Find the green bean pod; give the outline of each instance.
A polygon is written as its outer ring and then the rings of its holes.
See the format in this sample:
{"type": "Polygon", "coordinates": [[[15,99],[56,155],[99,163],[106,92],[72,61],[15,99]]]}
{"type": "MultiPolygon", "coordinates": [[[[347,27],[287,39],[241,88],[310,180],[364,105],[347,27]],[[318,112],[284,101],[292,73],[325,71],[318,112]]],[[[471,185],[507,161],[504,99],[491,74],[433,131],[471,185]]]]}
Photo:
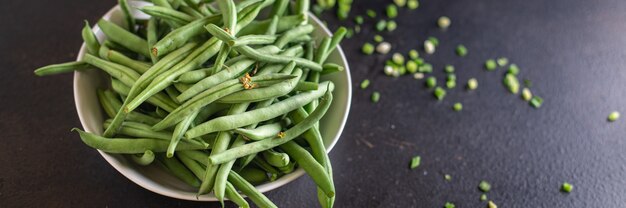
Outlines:
{"type": "Polygon", "coordinates": [[[258,185],[268,181],[268,177],[266,172],[257,168],[252,166],[249,166],[244,168],[240,171],[238,173],[240,176],[253,185],[258,185]]]}
{"type": "Polygon", "coordinates": [[[199,163],[191,158],[184,154],[177,154],[176,156],[182,163],[185,167],[191,171],[195,177],[199,179],[203,176],[205,172],[205,168],[199,163]]]}
{"type": "MultiPolygon", "coordinates": [[[[158,41],[159,34],[158,21],[155,17],[151,17],[148,21],[146,28],[146,39],[148,44],[149,50],[155,45],[158,41]]],[[[152,53],[150,53],[150,58],[152,63],[154,64],[158,61],[158,57],[156,56],[152,53]]]]}
{"type": "Polygon", "coordinates": [[[271,165],[266,161],[259,156],[255,156],[252,160],[253,164],[254,164],[265,171],[270,174],[270,181],[275,181],[281,173],[276,168],[271,165]]]}
{"type": "Polygon", "coordinates": [[[290,1],[288,0],[276,0],[273,5],[272,10],[270,14],[270,16],[276,16],[280,17],[284,15],[286,12],[290,1]]]}
{"type": "Polygon", "coordinates": [[[226,182],[226,188],[225,193],[227,198],[236,204],[241,208],[249,208],[250,206],[246,200],[240,195],[232,184],[228,182],[226,182]]]}
{"type": "Polygon", "coordinates": [[[151,50],[154,55],[158,57],[167,54],[172,51],[176,49],[184,44],[189,40],[201,34],[205,31],[203,26],[207,24],[212,23],[216,24],[220,22],[221,16],[219,15],[214,15],[206,17],[194,21],[184,26],[180,27],[169,33],[154,45],[151,50]]]}
{"type": "MultiPolygon", "coordinates": [[[[151,138],[165,140],[170,140],[172,133],[163,131],[156,131],[152,130],[150,125],[145,124],[136,122],[129,121],[125,121],[122,125],[119,131],[121,134],[134,137],[143,138],[151,138]]],[[[108,119],[103,124],[104,128],[106,128],[111,124],[112,120],[108,119]]]]}
{"type": "Polygon", "coordinates": [[[101,53],[104,53],[105,56],[104,59],[127,67],[137,72],[137,73],[142,74],[146,72],[151,66],[151,65],[144,62],[138,61],[130,58],[121,53],[114,50],[111,50],[106,47],[101,47],[101,53]]]}
{"type": "Polygon", "coordinates": [[[335,88],[332,82],[323,82],[318,90],[305,92],[293,96],[277,103],[271,105],[267,107],[243,113],[238,115],[224,116],[216,118],[201,124],[189,130],[185,133],[185,137],[192,138],[202,135],[214,132],[234,129],[236,128],[271,119],[287,113],[320,97],[327,91],[331,91],[335,88]]]}
{"type": "Polygon", "coordinates": [[[132,14],[130,6],[127,0],[118,0],[118,5],[120,5],[120,7],[124,15],[124,18],[129,31],[133,33],[134,33],[136,25],[136,21],[132,14]]]}
{"type": "MultiPolygon", "coordinates": [[[[217,102],[226,103],[254,102],[256,102],[286,95],[294,90],[302,74],[301,70],[297,69],[293,74],[295,77],[284,82],[274,85],[267,87],[259,88],[243,91],[237,92],[222,98],[217,102]]],[[[292,62],[285,67],[289,67],[293,70],[296,64],[292,62]]],[[[265,75],[257,75],[260,76],[267,76],[265,75]]]]}
{"type": "Polygon", "coordinates": [[[97,22],[98,25],[106,35],[108,39],[112,40],[112,41],[121,45],[145,57],[150,57],[150,53],[149,53],[147,41],[132,33],[127,31],[120,27],[115,24],[103,19],[102,19],[97,22]]]}
{"type": "Polygon", "coordinates": [[[128,86],[132,86],[139,77],[140,76],[138,73],[131,69],[122,65],[103,60],[94,56],[89,54],[85,54],[83,61],[99,68],[106,72],[113,77],[119,80],[123,83],[128,86]]]}
{"type": "Polygon", "coordinates": [[[279,19],[279,17],[277,16],[272,16],[272,18],[267,27],[265,31],[265,35],[276,35],[278,27],[279,19]]]}
{"type": "MultiPolygon", "coordinates": [[[[144,153],[146,150],[150,150],[154,152],[166,152],[169,142],[164,140],[145,138],[106,138],[74,128],[72,131],[78,131],[82,141],[87,145],[93,148],[109,153],[132,154],[144,153]]],[[[205,147],[187,143],[182,143],[177,146],[176,150],[195,150],[206,149],[205,147]]]]}
{"type": "Polygon", "coordinates": [[[236,40],[232,40],[226,43],[232,47],[234,47],[244,45],[264,45],[271,44],[275,42],[277,38],[275,35],[248,35],[237,38],[236,40]]]}
{"type": "Polygon", "coordinates": [[[262,152],[262,155],[265,160],[266,161],[271,165],[275,167],[283,167],[287,166],[290,162],[290,157],[287,153],[277,152],[271,149],[267,150],[262,152]]]}
{"type": "Polygon", "coordinates": [[[99,51],[100,47],[100,44],[92,30],[87,20],[85,20],[85,25],[82,30],[81,33],[83,39],[85,43],[88,53],[92,54],[93,55],[97,55],[99,51]]]}
{"type": "Polygon", "coordinates": [[[294,89],[296,91],[306,91],[317,90],[318,88],[319,87],[317,82],[299,81],[301,82],[298,82],[294,89]]]}
{"type": "Polygon", "coordinates": [[[304,15],[305,17],[301,24],[306,24],[308,21],[308,14],[310,6],[310,1],[308,0],[296,0],[295,5],[295,12],[298,14],[304,15]]]}
{"type": "Polygon", "coordinates": [[[156,17],[165,20],[172,21],[176,23],[181,25],[185,25],[195,20],[196,18],[189,15],[185,13],[177,11],[173,9],[159,6],[145,6],[139,9],[139,10],[154,17],[156,17]]]}
{"type": "MultiPolygon", "coordinates": [[[[103,101],[105,102],[113,109],[113,113],[118,112],[120,111],[122,103],[119,99],[119,96],[118,96],[113,92],[109,90],[105,91],[104,91],[102,95],[104,100],[101,100],[101,104],[103,101]]],[[[132,112],[127,115],[127,120],[130,121],[134,121],[151,125],[158,123],[161,120],[138,112],[132,112]]],[[[121,125],[121,123],[117,126],[121,125]]]]}
{"type": "Polygon", "coordinates": [[[335,195],[335,191],[334,187],[330,181],[329,176],[325,170],[325,168],[318,163],[313,157],[310,153],[293,141],[288,141],[279,147],[284,150],[288,154],[298,163],[300,167],[304,169],[310,177],[314,180],[318,187],[324,191],[328,197],[332,197],[335,195]]]}
{"type": "Polygon", "coordinates": [[[163,165],[170,173],[189,185],[193,187],[198,187],[200,183],[200,182],[190,170],[176,158],[167,158],[162,155],[158,155],[158,159],[163,165]]]}
{"type": "MultiPolygon", "coordinates": [[[[299,14],[297,15],[292,15],[280,17],[278,22],[276,26],[276,30],[275,33],[281,33],[294,27],[298,25],[305,20],[306,16],[299,14]]],[[[253,21],[245,27],[241,29],[241,30],[238,34],[241,36],[252,34],[261,34],[265,33],[272,22],[272,19],[269,19],[261,21],[253,21]]]]}
{"type": "Polygon", "coordinates": [[[240,175],[231,170],[228,176],[228,181],[233,184],[236,188],[251,199],[258,207],[267,208],[277,208],[277,206],[272,202],[264,195],[257,191],[255,187],[240,176],[240,175]]]}
{"type": "Polygon", "coordinates": [[[267,124],[256,128],[254,129],[238,128],[234,130],[234,132],[242,135],[247,139],[256,141],[275,137],[281,132],[282,128],[282,126],[280,122],[276,122],[276,123],[267,124]]]}
{"type": "Polygon", "coordinates": [[[140,165],[145,166],[150,164],[154,161],[155,157],[155,154],[150,150],[146,150],[143,154],[139,155],[131,155],[131,159],[136,163],[140,165]]]}
{"type": "Polygon", "coordinates": [[[209,76],[209,71],[210,73],[211,68],[203,68],[199,69],[187,72],[178,77],[178,78],[175,82],[179,83],[190,84],[194,84],[203,79],[209,76]]]}
{"type": "Polygon", "coordinates": [[[91,67],[89,64],[82,61],[76,61],[72,62],[68,62],[59,64],[55,64],[42,67],[35,70],[34,73],[38,76],[45,76],[58,74],[72,72],[74,71],[87,69],[91,67]]]}
{"type": "Polygon", "coordinates": [[[222,12],[222,19],[224,26],[224,28],[228,30],[232,34],[234,34],[237,29],[236,30],[237,22],[237,13],[235,4],[233,0],[222,0],[217,2],[219,10],[222,12]]]}
{"type": "MultiPolygon", "coordinates": [[[[167,96],[162,93],[157,93],[148,99],[147,102],[152,104],[168,112],[170,112],[176,109],[179,105],[174,102],[175,101],[170,100],[167,96]]],[[[112,89],[118,93],[119,94],[124,96],[128,96],[130,91],[130,88],[125,85],[118,80],[114,79],[112,79],[111,83],[112,89]]]]}
{"type": "Polygon", "coordinates": [[[288,44],[288,43],[297,38],[309,34],[313,32],[314,28],[312,25],[308,24],[306,25],[302,25],[289,30],[282,35],[276,40],[275,45],[280,48],[282,48],[288,44]]]}
{"type": "Polygon", "coordinates": [[[198,114],[199,110],[195,112],[194,112],[185,118],[175,126],[170,143],[166,152],[166,157],[170,158],[174,156],[174,152],[183,135],[192,124],[193,121],[198,114]]]}

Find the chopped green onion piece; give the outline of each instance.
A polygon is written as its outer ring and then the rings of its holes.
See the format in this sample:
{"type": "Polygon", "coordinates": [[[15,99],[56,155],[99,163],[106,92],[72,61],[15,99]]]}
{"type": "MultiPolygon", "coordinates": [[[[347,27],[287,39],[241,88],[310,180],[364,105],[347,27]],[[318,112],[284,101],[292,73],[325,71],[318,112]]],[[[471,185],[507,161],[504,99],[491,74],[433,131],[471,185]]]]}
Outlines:
{"type": "Polygon", "coordinates": [[[463,107],[464,106],[460,103],[458,102],[453,105],[453,110],[459,112],[457,111],[461,111],[463,107]]]}
{"type": "Polygon", "coordinates": [[[375,27],[377,31],[381,31],[385,30],[387,25],[387,21],[385,20],[381,20],[377,22],[375,26],[375,27]]]}
{"type": "Polygon", "coordinates": [[[413,61],[417,62],[415,63],[421,66],[422,65],[425,63],[423,59],[422,58],[418,58],[413,61]]]}
{"type": "Polygon", "coordinates": [[[462,57],[466,56],[468,52],[467,48],[463,45],[458,45],[456,49],[456,53],[457,55],[462,57]]]}
{"type": "Polygon", "coordinates": [[[354,31],[356,34],[360,33],[361,29],[360,25],[355,25],[354,27],[354,31]]]}
{"type": "Polygon", "coordinates": [[[450,81],[456,81],[456,75],[454,74],[448,74],[447,76],[447,80],[450,81]]]}
{"type": "Polygon", "coordinates": [[[386,9],[386,13],[389,18],[393,18],[397,17],[398,13],[397,7],[395,5],[391,4],[389,5],[388,5],[386,9]]]}
{"type": "Polygon", "coordinates": [[[421,161],[421,157],[420,156],[416,156],[412,158],[410,162],[410,169],[414,169],[418,167],[420,165],[421,161]]]}
{"type": "Polygon", "coordinates": [[[414,73],[413,75],[414,79],[419,79],[417,80],[422,79],[424,78],[424,74],[422,73],[421,73],[417,72],[419,73],[414,73]]]}
{"type": "Polygon", "coordinates": [[[452,88],[456,87],[456,81],[454,80],[449,80],[447,81],[446,82],[446,86],[448,89],[452,89],[452,88]]]}
{"type": "Polygon", "coordinates": [[[497,65],[496,61],[492,59],[488,59],[485,63],[485,66],[486,70],[491,71],[495,70],[497,66],[497,65]]]}
{"type": "Polygon", "coordinates": [[[428,54],[433,54],[435,51],[435,45],[432,41],[428,40],[427,40],[425,41],[424,42],[424,51],[428,54]]]}
{"type": "Polygon", "coordinates": [[[408,0],[407,5],[408,8],[412,10],[417,9],[419,6],[419,1],[417,0],[408,0]]]}
{"type": "Polygon", "coordinates": [[[497,208],[497,205],[492,201],[488,201],[488,208],[497,208]]]}
{"type": "Polygon", "coordinates": [[[404,56],[402,54],[398,53],[394,53],[392,56],[392,61],[397,65],[403,65],[405,60],[404,56]]]}
{"type": "Polygon", "coordinates": [[[519,92],[519,82],[516,76],[511,74],[506,74],[503,83],[504,81],[504,84],[511,93],[516,94],[519,92]]]}
{"type": "Polygon", "coordinates": [[[437,81],[436,78],[431,76],[431,77],[426,78],[426,85],[428,88],[432,88],[436,86],[437,85],[437,81]]]}
{"type": "Polygon", "coordinates": [[[487,199],[487,195],[485,194],[481,194],[480,199],[482,201],[486,201],[487,199]]]}
{"type": "Polygon", "coordinates": [[[419,58],[419,52],[417,50],[413,49],[409,51],[409,56],[411,59],[415,59],[419,58]]]}
{"type": "Polygon", "coordinates": [[[410,73],[416,73],[418,70],[418,65],[413,61],[407,61],[406,66],[407,71],[410,73]]]}
{"type": "Polygon", "coordinates": [[[473,90],[477,89],[478,85],[478,83],[477,79],[473,78],[470,78],[467,83],[467,89],[472,90],[473,90]]]}
{"type": "Polygon", "coordinates": [[[444,178],[446,181],[451,181],[452,179],[451,175],[447,174],[446,175],[445,173],[444,178]]]}
{"type": "Polygon", "coordinates": [[[439,40],[435,37],[431,36],[426,39],[429,40],[435,47],[439,46],[439,40]]]}
{"type": "Polygon", "coordinates": [[[439,18],[437,22],[438,26],[443,29],[447,29],[450,26],[451,22],[450,18],[446,17],[447,16],[443,16],[439,18]]]}
{"type": "Polygon", "coordinates": [[[374,37],[374,41],[378,43],[382,42],[384,40],[382,36],[380,35],[375,35],[374,37]]]}
{"type": "Polygon", "coordinates": [[[361,89],[365,89],[369,86],[370,82],[370,80],[368,79],[366,79],[362,81],[360,85],[361,89]]]}
{"type": "Polygon", "coordinates": [[[432,65],[428,63],[424,63],[419,67],[418,71],[419,71],[423,73],[432,73],[432,65]]]}
{"type": "Polygon", "coordinates": [[[608,117],[608,121],[613,122],[619,119],[620,115],[621,114],[617,111],[614,111],[610,113],[608,117]]]}
{"type": "Polygon", "coordinates": [[[377,103],[379,101],[380,97],[380,93],[376,91],[372,93],[371,97],[371,101],[375,103],[377,103]]]}
{"type": "Polygon", "coordinates": [[[447,73],[454,73],[455,69],[453,65],[447,65],[444,67],[444,71],[447,73]]]}
{"type": "Polygon", "coordinates": [[[497,59],[497,64],[501,67],[503,67],[507,65],[508,63],[508,58],[502,57],[501,57],[497,59]]]}
{"type": "Polygon", "coordinates": [[[393,66],[386,65],[384,68],[384,73],[389,76],[392,76],[394,72],[395,71],[393,66]]]}
{"type": "Polygon", "coordinates": [[[399,73],[399,75],[405,75],[406,73],[406,68],[403,66],[399,66],[395,69],[397,69],[399,73]]]}
{"type": "Polygon", "coordinates": [[[488,182],[483,180],[483,181],[480,182],[478,186],[479,190],[481,190],[483,192],[489,192],[491,188],[491,186],[488,182]]]}
{"type": "Polygon", "coordinates": [[[345,35],[346,38],[351,38],[353,35],[354,34],[354,30],[352,28],[348,28],[345,35]]]}
{"type": "Polygon", "coordinates": [[[405,0],[394,0],[394,3],[399,7],[404,7],[406,5],[407,1],[405,0]]]}
{"type": "Polygon", "coordinates": [[[534,97],[530,100],[529,104],[533,107],[536,108],[540,108],[543,102],[543,99],[541,97],[537,96],[532,96],[534,97]]]}
{"type": "Polygon", "coordinates": [[[518,66],[515,64],[511,64],[508,68],[508,69],[507,73],[510,74],[516,75],[519,74],[519,70],[520,71],[518,66]]]}
{"type": "Polygon", "coordinates": [[[436,87],[433,93],[435,97],[439,100],[443,100],[444,96],[445,98],[446,93],[445,89],[444,89],[440,87],[436,87]]]}
{"type": "Polygon", "coordinates": [[[366,12],[367,16],[369,16],[371,18],[375,18],[377,15],[375,11],[370,9],[369,8],[366,12]]]}
{"type": "Polygon", "coordinates": [[[532,98],[532,94],[530,90],[531,89],[525,88],[523,88],[521,93],[523,100],[528,101],[530,101],[532,98]]]}
{"type": "Polygon", "coordinates": [[[387,24],[387,31],[392,32],[390,31],[394,31],[397,27],[397,23],[394,20],[390,20],[387,24]]]}
{"type": "Polygon", "coordinates": [[[378,53],[385,54],[389,53],[389,52],[391,49],[391,44],[387,42],[381,42],[381,44],[380,42],[376,48],[376,50],[378,53]]]}
{"type": "Polygon", "coordinates": [[[573,187],[573,185],[569,183],[565,182],[564,184],[563,182],[561,189],[563,192],[570,193],[572,191],[573,187]]]}
{"type": "Polygon", "coordinates": [[[450,202],[446,202],[444,206],[444,208],[455,208],[455,205],[454,204],[450,202]]]}
{"type": "Polygon", "coordinates": [[[359,15],[355,17],[354,20],[356,24],[360,24],[359,25],[364,23],[364,18],[361,16],[359,15]]]}
{"type": "Polygon", "coordinates": [[[362,52],[367,55],[369,55],[373,53],[374,51],[374,45],[373,45],[370,43],[365,43],[362,47],[362,52]]]}

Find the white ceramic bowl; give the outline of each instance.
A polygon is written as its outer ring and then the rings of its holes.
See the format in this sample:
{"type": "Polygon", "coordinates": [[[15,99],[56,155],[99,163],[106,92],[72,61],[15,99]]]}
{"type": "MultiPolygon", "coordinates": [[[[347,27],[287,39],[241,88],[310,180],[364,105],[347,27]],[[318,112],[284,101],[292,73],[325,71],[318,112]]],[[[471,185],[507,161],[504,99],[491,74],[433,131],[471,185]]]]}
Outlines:
{"type": "MultiPolygon", "coordinates": [[[[178,199],[206,201],[217,201],[213,195],[203,195],[196,199],[196,189],[185,184],[159,167],[153,165],[147,166],[138,166],[124,156],[117,154],[109,154],[98,150],[104,159],[123,175],[140,186],[156,193],[178,199]]],[[[331,107],[319,124],[327,151],[331,150],[338,140],[346,122],[350,107],[351,99],[351,80],[349,66],[340,46],[330,55],[328,61],[343,66],[345,71],[321,77],[325,80],[331,80],[335,83],[334,99],[331,107]]],[[[87,70],[74,73],[74,95],[78,116],[85,131],[100,134],[104,131],[102,125],[104,120],[103,113],[96,95],[96,89],[108,86],[107,75],[99,70],[87,70]]],[[[266,192],[282,186],[304,174],[303,170],[299,168],[297,170],[274,181],[256,186],[259,191],[266,192]]],[[[310,14],[310,21],[317,28],[313,35],[317,41],[332,34],[317,18],[310,14]]],[[[117,5],[106,13],[103,18],[119,24],[123,21],[122,13],[117,5]]],[[[99,40],[103,40],[105,36],[96,25],[93,30],[99,40]]],[[[83,44],[76,59],[81,60],[85,52],[85,45],[83,44]]]]}

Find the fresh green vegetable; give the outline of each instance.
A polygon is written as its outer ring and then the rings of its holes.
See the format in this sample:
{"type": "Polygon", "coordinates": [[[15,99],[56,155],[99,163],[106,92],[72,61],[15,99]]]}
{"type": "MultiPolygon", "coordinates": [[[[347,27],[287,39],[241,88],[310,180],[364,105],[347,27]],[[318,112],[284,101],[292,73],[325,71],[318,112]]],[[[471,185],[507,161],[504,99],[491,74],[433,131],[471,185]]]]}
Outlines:
{"type": "Polygon", "coordinates": [[[458,102],[453,105],[453,110],[459,112],[457,111],[461,111],[463,107],[461,103],[458,102]]]}
{"type": "Polygon", "coordinates": [[[509,65],[507,73],[510,74],[514,75],[518,75],[520,70],[519,71],[519,67],[515,64],[510,64],[512,65],[509,65]]]}
{"type": "Polygon", "coordinates": [[[508,58],[504,57],[501,57],[497,59],[497,64],[501,67],[503,67],[507,65],[509,61],[508,62],[508,58]]]}
{"type": "Polygon", "coordinates": [[[414,73],[418,71],[418,65],[413,61],[408,61],[406,64],[406,68],[407,72],[412,73],[414,73]]]}
{"type": "Polygon", "coordinates": [[[370,82],[370,80],[368,79],[366,79],[362,81],[360,85],[361,89],[365,89],[369,86],[370,82]]]}
{"type": "Polygon", "coordinates": [[[402,54],[398,53],[394,53],[392,56],[392,61],[397,65],[403,65],[405,60],[404,56],[402,54]]]}
{"type": "Polygon", "coordinates": [[[483,192],[489,192],[491,188],[490,182],[489,184],[488,182],[483,180],[483,181],[480,182],[478,186],[479,190],[481,190],[483,192]]]}
{"type": "Polygon", "coordinates": [[[444,208],[455,208],[455,205],[454,204],[450,202],[446,202],[444,205],[444,208]]]}
{"type": "Polygon", "coordinates": [[[563,192],[570,193],[572,191],[573,187],[573,185],[569,183],[565,182],[562,185],[561,189],[563,192]]]}
{"type": "Polygon", "coordinates": [[[531,100],[529,102],[530,105],[535,108],[540,108],[543,102],[543,98],[542,98],[538,96],[533,96],[531,100]]]}
{"type": "Polygon", "coordinates": [[[360,25],[364,23],[364,18],[361,16],[359,15],[355,17],[354,20],[356,24],[360,25]]]}
{"type": "Polygon", "coordinates": [[[511,93],[516,94],[519,92],[519,87],[520,89],[519,82],[516,76],[512,74],[506,74],[503,82],[504,84],[511,93]]]}
{"type": "Polygon", "coordinates": [[[451,181],[452,180],[452,176],[448,174],[446,174],[445,173],[444,178],[446,181],[451,181]]]}
{"type": "Polygon", "coordinates": [[[375,50],[374,45],[373,45],[370,43],[365,43],[362,47],[361,51],[365,54],[367,55],[371,55],[374,51],[375,50]]]}
{"type": "Polygon", "coordinates": [[[418,167],[420,165],[421,161],[421,157],[420,156],[416,156],[412,158],[410,162],[410,169],[414,169],[418,167]]]}
{"type": "Polygon", "coordinates": [[[614,111],[610,113],[607,119],[608,121],[613,122],[619,119],[620,115],[621,114],[617,111],[614,111]]]}
{"type": "Polygon", "coordinates": [[[492,71],[496,69],[497,65],[496,61],[492,59],[488,59],[485,63],[485,69],[489,71],[492,71]]]}
{"type": "Polygon", "coordinates": [[[487,199],[487,195],[485,194],[481,194],[480,199],[480,201],[486,201],[487,199]]]}
{"type": "Polygon", "coordinates": [[[371,101],[375,103],[377,103],[379,101],[380,97],[380,93],[376,91],[372,93],[371,97],[371,101]]]}
{"type": "Polygon", "coordinates": [[[455,71],[455,67],[452,65],[447,65],[444,67],[444,71],[447,73],[454,73],[455,71]]]}
{"type": "Polygon", "coordinates": [[[383,42],[379,43],[376,47],[376,51],[381,54],[385,54],[389,53],[389,52],[391,49],[391,44],[387,42],[383,42]]]}
{"type": "Polygon", "coordinates": [[[530,101],[532,98],[532,94],[530,90],[531,89],[525,88],[523,88],[521,93],[523,100],[528,101],[530,101]]]}
{"type": "Polygon", "coordinates": [[[446,87],[450,89],[452,89],[452,88],[456,87],[456,81],[454,80],[447,80],[446,83],[446,87]]]}
{"type": "Polygon", "coordinates": [[[378,43],[382,42],[384,40],[382,36],[378,35],[375,35],[374,37],[374,41],[378,43]]]}
{"type": "Polygon", "coordinates": [[[467,83],[467,89],[472,90],[473,90],[477,89],[478,85],[478,82],[476,78],[470,78],[467,83]]]}
{"type": "Polygon", "coordinates": [[[458,45],[456,49],[456,53],[457,55],[462,57],[466,56],[468,52],[467,48],[463,45],[458,45]]]}
{"type": "Polygon", "coordinates": [[[413,49],[409,51],[409,55],[410,59],[414,60],[418,58],[419,58],[419,52],[417,50],[413,49]]]}
{"type": "Polygon", "coordinates": [[[488,201],[488,208],[497,208],[497,205],[492,201],[488,201]]]}
{"type": "Polygon", "coordinates": [[[382,31],[386,29],[387,25],[387,21],[385,20],[381,20],[377,22],[375,26],[376,30],[378,31],[382,31]]]}
{"type": "Polygon", "coordinates": [[[437,81],[435,77],[430,77],[426,78],[426,86],[429,88],[433,88],[437,85],[437,81]]]}
{"type": "Polygon", "coordinates": [[[445,89],[444,89],[440,87],[436,87],[433,93],[435,97],[439,100],[443,100],[444,96],[445,98],[446,93],[445,89]]]}
{"type": "Polygon", "coordinates": [[[424,41],[424,51],[428,54],[433,54],[435,51],[435,47],[436,47],[432,40],[429,39],[429,40],[424,41]]]}
{"type": "Polygon", "coordinates": [[[369,9],[367,10],[366,11],[367,16],[371,17],[369,18],[374,18],[378,15],[377,14],[374,10],[369,9]]]}
{"type": "Polygon", "coordinates": [[[450,26],[451,22],[450,18],[449,18],[445,16],[441,16],[438,20],[437,23],[439,27],[443,29],[447,29],[450,26]]]}
{"type": "Polygon", "coordinates": [[[394,0],[394,3],[399,7],[404,7],[406,5],[407,1],[405,0],[394,0]]]}
{"type": "Polygon", "coordinates": [[[429,41],[436,47],[439,46],[439,39],[435,37],[431,36],[430,36],[426,39],[429,41]]]}
{"type": "Polygon", "coordinates": [[[419,1],[417,0],[408,0],[407,5],[408,8],[412,10],[417,9],[419,6],[419,1]]]}
{"type": "Polygon", "coordinates": [[[395,5],[391,4],[386,7],[386,11],[387,17],[392,18],[393,18],[397,17],[398,13],[397,7],[395,5]]]}
{"type": "Polygon", "coordinates": [[[394,31],[397,27],[397,23],[393,20],[389,20],[391,21],[388,21],[387,25],[386,29],[387,27],[387,31],[392,32],[390,31],[394,31]]]}
{"type": "Polygon", "coordinates": [[[428,63],[424,63],[419,66],[419,71],[422,73],[432,73],[433,69],[432,70],[432,65],[428,63]]]}

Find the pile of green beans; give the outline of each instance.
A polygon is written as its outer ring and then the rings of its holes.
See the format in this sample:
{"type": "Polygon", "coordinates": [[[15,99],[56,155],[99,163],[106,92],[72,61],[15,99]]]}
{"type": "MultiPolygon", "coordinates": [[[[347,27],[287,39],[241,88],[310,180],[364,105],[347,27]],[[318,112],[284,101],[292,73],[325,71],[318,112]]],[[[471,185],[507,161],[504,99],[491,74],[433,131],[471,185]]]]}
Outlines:
{"type": "Polygon", "coordinates": [[[318,123],[330,107],[335,85],[329,81],[320,82],[320,77],[344,70],[340,65],[325,62],[329,54],[335,50],[347,32],[345,28],[338,29],[332,37],[327,37],[316,43],[312,37],[315,27],[308,22],[309,0],[247,0],[241,1],[219,0],[211,4],[195,0],[152,0],[153,5],[134,8],[125,0],[119,0],[125,23],[119,25],[102,18],[97,24],[106,36],[106,40],[98,40],[87,22],[81,32],[86,48],[86,54],[81,60],[42,67],[34,71],[36,75],[43,76],[78,71],[100,69],[110,76],[110,89],[99,89],[95,92],[107,118],[103,123],[104,134],[98,135],[75,128],[83,142],[90,147],[114,154],[122,154],[140,166],[158,165],[188,185],[198,188],[198,195],[212,193],[222,202],[227,199],[241,207],[250,207],[243,194],[259,207],[278,207],[253,186],[276,180],[300,167],[309,174],[317,186],[318,199],[322,207],[333,207],[335,196],[332,167],[323,142],[318,123]],[[150,19],[137,19],[131,14],[133,9],[137,9],[149,15],[150,19]]]}

